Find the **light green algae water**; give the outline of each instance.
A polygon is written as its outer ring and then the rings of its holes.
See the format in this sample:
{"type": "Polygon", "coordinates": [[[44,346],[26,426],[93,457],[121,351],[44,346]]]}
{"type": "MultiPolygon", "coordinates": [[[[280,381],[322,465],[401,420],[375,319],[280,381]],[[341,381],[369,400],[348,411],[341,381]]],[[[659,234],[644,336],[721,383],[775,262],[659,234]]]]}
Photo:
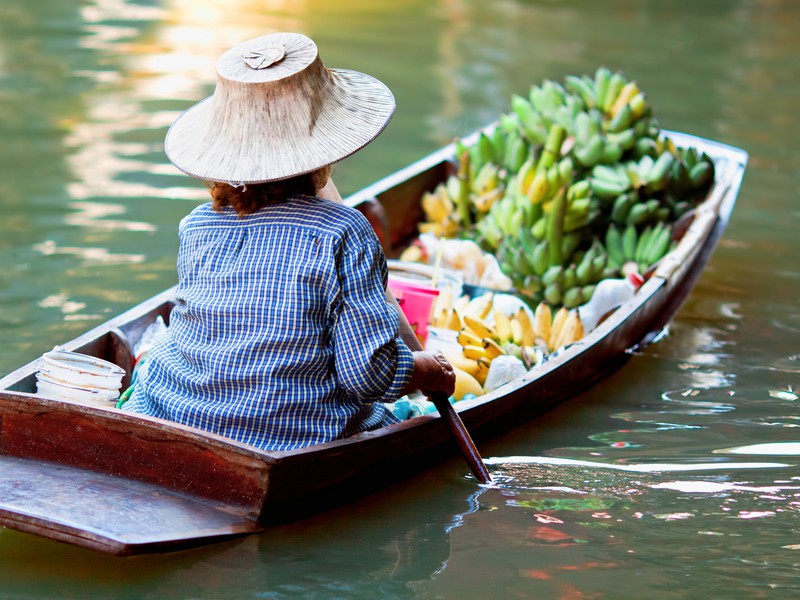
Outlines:
{"type": "Polygon", "coordinates": [[[0,598],[565,598],[791,598],[800,593],[800,400],[800,274],[797,197],[800,186],[798,131],[800,6],[790,0],[560,1],[399,0],[391,3],[369,1],[127,0],[2,0],[0,8],[0,371],[4,374],[175,283],[176,223],[206,196],[201,185],[172,169],[161,150],[166,129],[179,112],[212,92],[218,54],[241,40],[277,30],[305,32],[318,42],[325,65],[366,71],[387,83],[397,97],[397,114],[379,140],[335,169],[340,190],[348,194],[497,118],[511,96],[546,78],[593,72],[600,64],[621,70],[647,92],[662,125],[747,149],[751,158],[730,226],[697,286],[671,325],[670,335],[633,359],[615,375],[541,419],[481,445],[498,486],[479,488],[459,457],[354,504],[240,540],[171,555],[118,559],[0,528],[0,598]]]}

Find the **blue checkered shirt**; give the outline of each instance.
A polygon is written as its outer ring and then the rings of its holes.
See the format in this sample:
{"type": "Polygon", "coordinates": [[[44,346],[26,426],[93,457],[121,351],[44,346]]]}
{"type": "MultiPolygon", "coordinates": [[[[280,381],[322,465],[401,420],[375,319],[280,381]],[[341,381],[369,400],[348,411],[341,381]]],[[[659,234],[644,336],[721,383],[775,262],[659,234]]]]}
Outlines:
{"type": "Polygon", "coordinates": [[[398,336],[398,314],[385,298],[387,266],[380,244],[368,221],[354,208],[312,197],[298,196],[240,219],[230,207],[219,214],[207,204],[198,207],[180,223],[179,283],[167,333],[153,346],[125,409],[204,429],[265,450],[286,450],[337,439],[397,421],[381,402],[393,402],[409,382],[413,368],[413,354],[398,336]]]}

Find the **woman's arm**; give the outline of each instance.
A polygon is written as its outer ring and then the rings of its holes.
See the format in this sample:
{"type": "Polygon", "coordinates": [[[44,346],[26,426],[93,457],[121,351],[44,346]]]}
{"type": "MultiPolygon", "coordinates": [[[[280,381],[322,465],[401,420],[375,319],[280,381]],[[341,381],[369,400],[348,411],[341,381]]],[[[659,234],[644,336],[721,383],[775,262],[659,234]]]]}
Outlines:
{"type": "MultiPolygon", "coordinates": [[[[399,334],[408,347],[413,351],[414,365],[411,380],[404,390],[403,395],[415,390],[420,390],[428,396],[433,392],[441,392],[451,396],[455,387],[455,375],[452,367],[441,352],[424,351],[415,335],[409,326],[391,290],[387,287],[385,291],[387,302],[396,308],[400,321],[399,334]]],[[[343,202],[342,198],[330,176],[325,185],[316,193],[319,197],[339,203],[343,202]]]]}
{"type": "Polygon", "coordinates": [[[452,366],[444,355],[439,351],[425,351],[416,335],[407,320],[391,290],[387,286],[386,293],[387,302],[395,307],[399,318],[399,336],[413,352],[414,360],[414,367],[411,379],[403,393],[406,394],[415,390],[420,390],[428,396],[435,392],[441,392],[448,396],[452,395],[455,389],[455,374],[452,366]]]}

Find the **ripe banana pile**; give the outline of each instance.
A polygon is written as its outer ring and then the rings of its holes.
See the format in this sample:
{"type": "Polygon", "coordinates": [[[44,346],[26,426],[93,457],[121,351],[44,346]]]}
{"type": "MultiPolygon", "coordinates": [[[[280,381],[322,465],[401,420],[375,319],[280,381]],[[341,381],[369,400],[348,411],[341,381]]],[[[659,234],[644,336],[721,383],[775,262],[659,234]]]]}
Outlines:
{"type": "Polygon", "coordinates": [[[585,333],[577,311],[561,307],[554,315],[547,303],[539,303],[532,317],[526,309],[521,307],[511,314],[493,307],[493,293],[486,293],[474,298],[463,296],[457,300],[451,308],[442,311],[433,321],[434,326],[457,331],[457,342],[462,348],[461,352],[445,352],[453,366],[471,375],[480,385],[484,384],[493,360],[499,356],[510,355],[520,359],[528,369],[542,361],[546,355],[581,339],[585,333]]]}
{"type": "Polygon", "coordinates": [[[596,284],[606,278],[620,277],[623,269],[647,270],[674,246],[671,224],[705,198],[714,178],[714,164],[708,156],[676,145],[662,133],[645,93],[621,74],[601,66],[593,76],[567,76],[562,84],[548,80],[530,89],[528,96],[513,95],[509,113],[501,115],[494,129],[481,132],[472,143],[456,142],[456,173],[422,198],[426,221],[419,230],[443,237],[472,239],[495,257],[517,291],[535,305],[545,300],[552,307],[574,308],[590,300],[596,284]]]}

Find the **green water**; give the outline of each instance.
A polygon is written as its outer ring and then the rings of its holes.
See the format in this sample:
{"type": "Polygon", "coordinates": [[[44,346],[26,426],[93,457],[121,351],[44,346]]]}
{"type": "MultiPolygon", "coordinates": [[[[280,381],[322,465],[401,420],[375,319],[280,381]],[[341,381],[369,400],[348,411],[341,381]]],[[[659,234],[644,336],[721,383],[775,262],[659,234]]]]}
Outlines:
{"type": "Polygon", "coordinates": [[[344,509],[236,541],[167,556],[117,559],[0,528],[0,598],[794,598],[800,593],[800,473],[798,466],[800,361],[800,276],[797,196],[800,186],[798,35],[800,6],[791,0],[570,1],[444,0],[257,2],[253,0],[1,0],[0,16],[0,373],[5,373],[175,283],[176,223],[206,194],[198,183],[174,171],[162,153],[163,134],[180,111],[213,91],[213,64],[220,53],[238,41],[276,30],[298,30],[316,39],[326,66],[359,69],[383,79],[395,93],[399,107],[392,124],[373,145],[336,167],[339,189],[348,194],[490,121],[507,108],[508,96],[544,79],[594,71],[601,64],[622,70],[648,93],[663,126],[745,148],[751,157],[733,218],[709,266],[663,340],[631,359],[621,372],[545,417],[480,446],[498,486],[481,490],[458,457],[344,509]],[[767,443],[778,453],[723,454],[718,450],[767,443]],[[655,473],[641,467],[653,463],[671,465],[655,473]]]}

